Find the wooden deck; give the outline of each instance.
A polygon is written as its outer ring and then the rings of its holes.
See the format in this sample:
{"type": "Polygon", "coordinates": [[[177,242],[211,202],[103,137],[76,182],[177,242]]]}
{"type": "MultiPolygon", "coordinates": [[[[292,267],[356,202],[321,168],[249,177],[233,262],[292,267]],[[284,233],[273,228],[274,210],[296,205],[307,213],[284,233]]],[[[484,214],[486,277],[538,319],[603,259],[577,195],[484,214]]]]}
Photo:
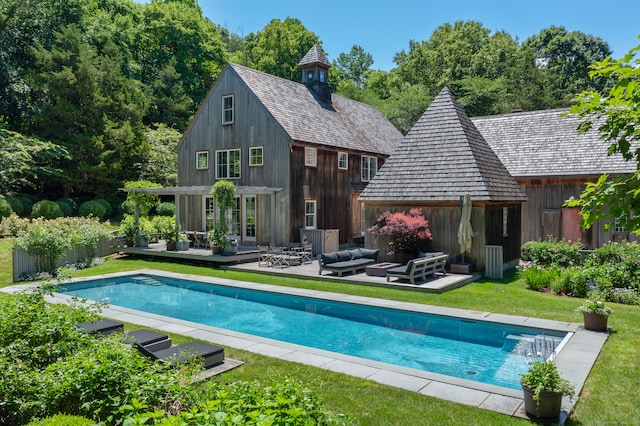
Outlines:
{"type": "Polygon", "coordinates": [[[213,255],[210,249],[198,248],[191,248],[185,251],[166,251],[166,244],[162,241],[158,243],[151,243],[148,248],[118,248],[117,251],[124,254],[135,256],[153,257],[169,261],[203,263],[220,268],[247,271],[265,274],[286,276],[307,279],[346,282],[362,285],[388,287],[411,291],[418,291],[440,293],[457,288],[481,278],[481,273],[462,274],[448,273],[444,275],[440,273],[423,281],[412,285],[408,280],[393,279],[388,283],[385,276],[370,276],[365,273],[347,274],[340,277],[336,274],[324,270],[320,275],[317,260],[307,263],[285,267],[269,267],[258,264],[258,252],[257,247],[249,246],[239,246],[237,255],[213,255]]]}

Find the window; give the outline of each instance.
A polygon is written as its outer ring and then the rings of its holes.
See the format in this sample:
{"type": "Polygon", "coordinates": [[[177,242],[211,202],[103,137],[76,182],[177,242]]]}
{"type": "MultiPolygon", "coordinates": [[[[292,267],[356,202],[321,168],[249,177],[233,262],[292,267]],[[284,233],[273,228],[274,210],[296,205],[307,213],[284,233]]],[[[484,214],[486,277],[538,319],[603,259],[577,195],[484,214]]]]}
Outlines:
{"type": "Polygon", "coordinates": [[[234,121],[234,99],[233,95],[222,96],[222,124],[232,124],[234,121]]]}
{"type": "Polygon", "coordinates": [[[615,225],[614,232],[617,233],[627,233],[626,228],[621,222],[621,218],[616,218],[615,221],[615,225]]]}
{"type": "Polygon", "coordinates": [[[348,168],[348,154],[344,152],[338,152],[338,169],[345,170],[349,169],[348,168]]]}
{"type": "Polygon", "coordinates": [[[196,169],[199,170],[208,169],[208,151],[200,151],[196,152],[196,169]]]}
{"type": "Polygon", "coordinates": [[[263,164],[263,147],[250,147],[249,150],[249,166],[262,166],[263,164]]]}
{"type": "Polygon", "coordinates": [[[324,83],[326,82],[325,77],[325,72],[324,70],[320,70],[319,73],[319,78],[320,82],[324,83]]]}
{"type": "Polygon", "coordinates": [[[305,200],[305,229],[316,229],[316,200],[305,200]]]}
{"type": "Polygon", "coordinates": [[[241,156],[240,149],[230,150],[216,151],[216,179],[236,179],[240,178],[241,168],[240,170],[241,156]]]}
{"type": "Polygon", "coordinates": [[[317,152],[316,148],[305,148],[305,166],[310,166],[315,167],[317,164],[317,152]]]}
{"type": "Polygon", "coordinates": [[[509,236],[508,231],[508,214],[509,210],[508,207],[504,206],[503,209],[503,237],[507,237],[509,236]]]}
{"type": "Polygon", "coordinates": [[[375,157],[363,156],[362,159],[361,176],[361,180],[367,182],[371,180],[375,175],[377,171],[377,158],[375,157]]]}

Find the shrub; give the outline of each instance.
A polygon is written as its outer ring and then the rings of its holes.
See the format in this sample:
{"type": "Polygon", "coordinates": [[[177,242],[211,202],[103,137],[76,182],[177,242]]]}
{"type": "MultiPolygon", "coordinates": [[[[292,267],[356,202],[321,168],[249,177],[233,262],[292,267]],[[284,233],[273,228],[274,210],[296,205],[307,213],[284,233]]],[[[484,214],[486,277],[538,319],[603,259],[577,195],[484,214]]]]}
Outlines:
{"type": "Polygon", "coordinates": [[[632,288],[611,288],[605,293],[606,300],[610,302],[631,305],[640,305],[640,295],[636,289],[632,288]]]}
{"type": "Polygon", "coordinates": [[[620,288],[632,287],[637,289],[640,288],[640,246],[636,242],[630,243],[629,242],[617,243],[612,242],[601,247],[595,250],[589,260],[588,265],[602,267],[611,267],[610,273],[611,283],[613,287],[620,288]]]}
{"type": "Polygon", "coordinates": [[[176,210],[175,204],[171,202],[161,202],[156,209],[156,214],[162,216],[175,216],[176,210]]]}
{"type": "Polygon", "coordinates": [[[23,212],[22,215],[27,216],[31,215],[33,206],[33,202],[29,197],[25,196],[17,196],[16,199],[20,200],[22,204],[23,208],[23,212]]]}
{"type": "Polygon", "coordinates": [[[432,236],[428,226],[428,222],[419,208],[412,208],[408,213],[402,212],[392,213],[388,211],[379,216],[375,225],[367,230],[375,236],[385,235],[389,240],[389,250],[387,254],[391,256],[397,253],[417,253],[418,246],[425,243],[432,238],[432,236]]]}
{"type": "Polygon", "coordinates": [[[17,214],[13,213],[8,217],[3,218],[0,222],[0,232],[9,234],[15,236],[26,230],[30,223],[29,219],[24,218],[20,218],[17,214]]]}
{"type": "Polygon", "coordinates": [[[100,204],[105,208],[105,212],[103,216],[99,217],[102,219],[111,217],[113,212],[111,204],[106,200],[102,198],[98,198],[94,200],[92,200],[100,204]]]}
{"type": "Polygon", "coordinates": [[[71,235],[68,229],[59,225],[59,222],[42,220],[35,219],[23,234],[22,234],[13,241],[15,246],[26,250],[28,254],[34,256],[36,260],[36,265],[38,272],[44,272],[53,273],[57,268],[57,263],[71,247],[71,235]]]}
{"type": "Polygon", "coordinates": [[[6,197],[6,199],[13,211],[15,213],[18,215],[22,215],[24,212],[24,207],[22,202],[20,198],[12,197],[6,197]]]}
{"type": "Polygon", "coordinates": [[[128,416],[127,420],[132,421],[136,418],[153,420],[153,424],[191,424],[192,419],[197,418],[199,424],[210,424],[229,425],[233,424],[256,425],[341,425],[356,424],[345,416],[324,410],[317,395],[291,379],[286,379],[281,383],[275,383],[264,388],[259,382],[248,382],[242,381],[224,385],[215,383],[201,396],[206,400],[197,407],[163,419],[164,413],[149,411],[147,405],[138,403],[123,406],[123,410],[128,416]]]}
{"type": "Polygon", "coordinates": [[[13,209],[9,203],[5,198],[1,197],[0,198],[0,218],[3,218],[8,217],[13,213],[13,209]]]}
{"type": "Polygon", "coordinates": [[[73,221],[72,232],[72,244],[82,247],[87,253],[87,260],[90,264],[96,256],[96,250],[98,245],[101,240],[112,238],[111,232],[95,218],[82,219],[78,218],[73,221]]]}
{"type": "Polygon", "coordinates": [[[33,208],[31,214],[32,218],[54,219],[65,216],[63,212],[57,203],[49,200],[41,200],[33,205],[33,208]]]}
{"type": "Polygon", "coordinates": [[[106,215],[106,210],[105,206],[101,203],[94,200],[90,200],[82,203],[78,210],[78,214],[83,217],[90,217],[92,216],[98,218],[102,218],[106,215]]]}
{"type": "Polygon", "coordinates": [[[566,267],[582,264],[584,256],[582,252],[584,246],[579,242],[569,242],[565,240],[558,241],[556,240],[549,240],[545,241],[530,241],[522,245],[521,250],[521,259],[524,261],[530,261],[540,266],[547,267],[555,266],[566,267]]]}
{"type": "Polygon", "coordinates": [[[551,287],[554,293],[559,294],[576,297],[585,297],[588,291],[588,287],[593,283],[593,277],[585,268],[575,267],[571,267],[562,270],[559,272],[559,276],[551,283],[551,287]]]}
{"type": "Polygon", "coordinates": [[[559,273],[556,268],[546,269],[530,262],[526,262],[518,266],[517,270],[518,276],[524,280],[528,288],[535,290],[539,290],[551,287],[552,282],[558,278],[559,273]]]}
{"type": "Polygon", "coordinates": [[[94,314],[85,308],[47,303],[41,291],[23,293],[2,300],[0,312],[0,367],[5,374],[0,375],[0,419],[9,424],[23,424],[35,417],[46,417],[58,413],[79,414],[100,421],[112,424],[122,424],[119,406],[127,403],[134,399],[142,401],[155,409],[183,406],[194,402],[185,386],[194,371],[194,365],[169,371],[162,363],[150,363],[129,346],[122,343],[120,336],[115,335],[105,339],[96,339],[89,335],[83,334],[73,325],[80,321],[95,319],[94,314]]]}
{"type": "Polygon", "coordinates": [[[73,211],[71,207],[67,202],[58,200],[56,203],[60,208],[63,213],[63,216],[71,216],[73,211]]]}
{"type": "Polygon", "coordinates": [[[67,209],[70,213],[66,215],[68,216],[72,216],[75,214],[77,206],[76,205],[75,201],[74,201],[70,198],[67,197],[57,198],[56,202],[58,205],[65,204],[67,205],[68,209],[63,208],[62,210],[66,212],[67,209]]]}

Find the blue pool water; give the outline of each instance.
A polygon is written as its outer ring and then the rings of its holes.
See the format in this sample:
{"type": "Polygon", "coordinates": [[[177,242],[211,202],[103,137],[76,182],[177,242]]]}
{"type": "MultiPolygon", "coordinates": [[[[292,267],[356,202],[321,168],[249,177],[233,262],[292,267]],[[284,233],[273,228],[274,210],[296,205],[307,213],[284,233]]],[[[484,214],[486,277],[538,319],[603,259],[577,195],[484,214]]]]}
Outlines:
{"type": "Polygon", "coordinates": [[[462,319],[288,295],[146,275],[110,278],[63,285],[61,293],[129,308],[292,343],[412,368],[520,390],[519,373],[527,371],[526,353],[541,352],[546,356],[551,354],[564,337],[564,333],[494,323],[478,322],[462,319]]]}

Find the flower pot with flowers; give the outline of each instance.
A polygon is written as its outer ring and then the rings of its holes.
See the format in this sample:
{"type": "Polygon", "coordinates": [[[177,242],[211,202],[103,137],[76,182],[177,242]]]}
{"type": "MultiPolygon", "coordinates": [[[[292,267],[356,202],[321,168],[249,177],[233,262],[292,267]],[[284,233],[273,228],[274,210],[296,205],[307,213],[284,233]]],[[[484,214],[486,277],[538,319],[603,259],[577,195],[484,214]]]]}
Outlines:
{"type": "Polygon", "coordinates": [[[388,244],[388,249],[385,253],[390,259],[404,264],[417,257],[419,248],[423,248],[431,240],[432,236],[428,225],[428,221],[424,216],[421,209],[417,208],[412,208],[408,213],[403,211],[394,213],[387,211],[378,217],[376,224],[367,230],[376,237],[382,237],[378,244],[388,244]]]}
{"type": "Polygon", "coordinates": [[[602,291],[595,289],[589,292],[587,296],[588,297],[582,305],[576,308],[576,313],[583,313],[583,320],[585,329],[595,331],[607,331],[607,326],[608,318],[611,314],[613,312],[611,308],[605,305],[605,298],[602,291]]]}
{"type": "Polygon", "coordinates": [[[562,397],[567,396],[571,397],[575,394],[575,389],[568,380],[561,377],[554,362],[543,358],[541,353],[537,353],[535,357],[529,358],[528,363],[530,368],[527,373],[520,374],[521,383],[524,394],[524,403],[525,411],[527,415],[543,419],[554,419],[559,417],[561,409],[562,397]]]}

